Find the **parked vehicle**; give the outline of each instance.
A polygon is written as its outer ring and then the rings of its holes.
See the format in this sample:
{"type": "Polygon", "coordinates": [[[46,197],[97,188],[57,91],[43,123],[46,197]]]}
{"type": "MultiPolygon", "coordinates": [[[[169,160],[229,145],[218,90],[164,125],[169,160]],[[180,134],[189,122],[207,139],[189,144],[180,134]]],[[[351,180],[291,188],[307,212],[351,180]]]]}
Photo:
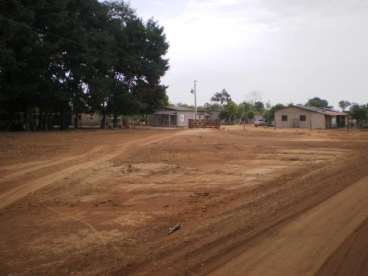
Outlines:
{"type": "Polygon", "coordinates": [[[257,127],[262,126],[266,126],[267,124],[265,120],[260,120],[262,119],[258,120],[255,120],[254,122],[254,126],[257,127]]]}

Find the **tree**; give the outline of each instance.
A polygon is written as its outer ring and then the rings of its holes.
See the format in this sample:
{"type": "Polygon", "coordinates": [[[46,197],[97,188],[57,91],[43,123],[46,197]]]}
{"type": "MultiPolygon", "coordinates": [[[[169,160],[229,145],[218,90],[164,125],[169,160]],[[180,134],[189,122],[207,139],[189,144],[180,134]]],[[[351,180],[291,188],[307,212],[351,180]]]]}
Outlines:
{"type": "MultiPolygon", "coordinates": [[[[166,54],[169,46],[164,35],[164,29],[159,26],[157,22],[151,19],[145,24],[123,3],[112,3],[108,4],[113,25],[112,32],[115,38],[116,44],[115,46],[117,54],[113,65],[116,82],[121,82],[126,89],[125,93],[130,94],[136,99],[136,103],[139,108],[136,112],[146,113],[150,113],[162,106],[168,104],[168,99],[166,93],[166,86],[160,84],[160,79],[168,69],[168,60],[163,58],[166,54]]],[[[123,106],[120,109],[114,107],[113,110],[120,111],[115,116],[120,115],[125,113],[123,106]]],[[[116,105],[116,102],[111,103],[116,105]]]]}
{"type": "Polygon", "coordinates": [[[351,107],[351,103],[350,102],[345,100],[341,100],[339,103],[339,107],[344,111],[345,111],[345,109],[349,107],[350,105],[351,107]]]}
{"type": "Polygon", "coordinates": [[[249,120],[253,120],[255,117],[255,115],[253,111],[248,111],[247,115],[247,119],[249,120]]]}
{"type": "Polygon", "coordinates": [[[260,101],[256,101],[254,105],[254,107],[256,111],[257,112],[261,114],[264,112],[265,108],[264,103],[260,101]]]}
{"type": "Polygon", "coordinates": [[[362,126],[364,122],[366,122],[368,119],[368,104],[366,105],[352,104],[350,108],[350,115],[351,115],[353,119],[357,120],[359,126],[362,126]]]}
{"type": "Polygon", "coordinates": [[[204,110],[207,112],[221,112],[222,108],[222,106],[220,104],[216,103],[206,103],[204,106],[204,110]]]}
{"type": "Polygon", "coordinates": [[[322,99],[318,97],[315,97],[311,99],[306,103],[306,106],[321,108],[329,108],[329,104],[327,100],[322,99]]]}
{"type": "Polygon", "coordinates": [[[161,78],[169,68],[168,61],[165,57],[169,46],[163,29],[153,18],[144,23],[125,2],[102,2],[95,0],[67,0],[63,1],[51,0],[28,1],[24,0],[9,0],[0,2],[0,104],[1,116],[10,122],[7,127],[29,129],[47,129],[55,116],[59,117],[60,127],[65,128],[69,123],[68,117],[73,111],[75,120],[74,125],[78,127],[78,115],[82,112],[99,112],[104,115],[100,126],[104,126],[106,115],[113,115],[115,119],[118,115],[150,113],[159,107],[168,103],[166,92],[167,87],[161,84],[161,78]],[[36,114],[38,119],[34,120],[36,114]]]}
{"type": "Polygon", "coordinates": [[[284,108],[286,107],[282,104],[275,104],[277,105],[273,106],[265,112],[264,116],[266,121],[270,123],[274,121],[275,113],[275,112],[284,108]]]}
{"type": "Polygon", "coordinates": [[[43,50],[41,38],[37,32],[33,27],[34,19],[34,15],[30,7],[34,8],[38,5],[34,3],[23,3],[14,0],[12,1],[0,1],[0,79],[1,109],[8,114],[10,128],[22,128],[31,129],[31,122],[32,112],[36,105],[40,90],[44,84],[43,74],[45,67],[45,58],[42,56],[43,50]],[[17,112],[23,112],[23,121],[19,122],[16,118],[17,112]]]}
{"type": "Polygon", "coordinates": [[[233,122],[237,119],[238,111],[238,107],[236,103],[232,101],[229,101],[225,106],[224,104],[223,109],[220,114],[220,118],[225,120],[230,123],[235,123],[233,122]]]}
{"type": "Polygon", "coordinates": [[[231,98],[230,94],[225,90],[227,89],[224,89],[220,92],[216,92],[212,98],[211,99],[212,102],[216,102],[222,104],[220,105],[229,104],[227,103],[231,102],[231,98]]]}
{"type": "Polygon", "coordinates": [[[255,106],[248,102],[244,102],[240,104],[239,103],[238,110],[238,117],[244,122],[248,122],[249,120],[249,119],[253,119],[254,115],[255,106]],[[251,112],[253,113],[253,117],[251,118],[249,118],[248,114],[250,113],[251,112]]]}

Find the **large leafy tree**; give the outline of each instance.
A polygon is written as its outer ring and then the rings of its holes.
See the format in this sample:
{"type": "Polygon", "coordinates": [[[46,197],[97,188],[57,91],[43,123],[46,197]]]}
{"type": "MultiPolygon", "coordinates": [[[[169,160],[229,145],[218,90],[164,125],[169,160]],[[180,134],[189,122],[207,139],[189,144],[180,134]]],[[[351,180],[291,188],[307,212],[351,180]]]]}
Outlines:
{"type": "Polygon", "coordinates": [[[164,59],[169,46],[166,40],[163,28],[158,25],[154,20],[149,20],[146,24],[139,18],[134,13],[125,3],[114,3],[107,4],[111,23],[110,30],[115,42],[114,46],[115,58],[112,64],[113,80],[114,83],[110,99],[108,102],[109,108],[115,118],[120,115],[125,114],[140,113],[150,113],[161,106],[169,104],[166,94],[166,86],[161,85],[160,80],[168,69],[168,60],[164,59]]]}
{"type": "MultiPolygon", "coordinates": [[[[36,4],[29,1],[28,5],[19,1],[11,0],[0,2],[0,91],[1,109],[5,111],[10,121],[16,121],[16,116],[18,112],[23,111],[23,122],[26,128],[29,128],[30,112],[36,105],[40,96],[39,92],[45,85],[45,79],[43,74],[45,59],[43,55],[43,47],[42,36],[32,27],[35,19],[35,14],[30,7],[36,4]]],[[[11,127],[19,127],[14,125],[11,127]]]]}
{"type": "Polygon", "coordinates": [[[339,100],[339,106],[344,112],[350,105],[351,107],[351,103],[350,102],[345,100],[341,100],[340,102],[339,100]]]}
{"type": "Polygon", "coordinates": [[[67,0],[63,1],[51,0],[28,1],[24,0],[5,0],[0,2],[0,105],[2,112],[1,116],[11,124],[20,123],[20,127],[31,128],[32,113],[38,113],[37,128],[47,128],[53,116],[58,115],[61,127],[68,126],[68,115],[73,111],[76,125],[78,126],[78,114],[87,111],[96,111],[102,113],[105,121],[106,115],[134,114],[152,111],[156,108],[167,103],[166,87],[159,81],[168,69],[168,61],[164,58],[169,47],[162,27],[152,19],[144,23],[128,5],[121,1],[102,3],[96,0],[67,0]]]}
{"type": "Polygon", "coordinates": [[[329,106],[329,104],[327,100],[322,99],[318,97],[315,97],[311,99],[306,103],[306,106],[321,108],[328,108],[329,106]]]}
{"type": "Polygon", "coordinates": [[[255,109],[258,113],[262,114],[264,112],[265,108],[265,107],[264,103],[260,101],[256,101],[254,104],[255,109]]]}
{"type": "Polygon", "coordinates": [[[359,126],[363,126],[364,123],[368,121],[368,105],[364,105],[354,104],[350,106],[350,115],[351,115],[353,119],[357,120],[359,126]]]}
{"type": "Polygon", "coordinates": [[[282,104],[277,104],[273,106],[269,109],[265,111],[264,116],[266,121],[270,123],[274,121],[275,117],[275,112],[284,108],[286,107],[282,104]]]}
{"type": "Polygon", "coordinates": [[[252,119],[254,118],[254,116],[255,108],[253,104],[248,102],[243,102],[238,105],[238,116],[241,120],[243,122],[247,122],[252,119]]]}
{"type": "Polygon", "coordinates": [[[230,101],[226,103],[223,107],[223,109],[220,114],[220,118],[230,123],[234,123],[235,121],[238,117],[238,105],[234,102],[230,100],[230,101]]]}
{"type": "Polygon", "coordinates": [[[223,91],[218,92],[217,91],[211,99],[212,102],[218,103],[222,105],[227,104],[231,102],[231,96],[227,91],[226,89],[221,90],[223,91]]]}

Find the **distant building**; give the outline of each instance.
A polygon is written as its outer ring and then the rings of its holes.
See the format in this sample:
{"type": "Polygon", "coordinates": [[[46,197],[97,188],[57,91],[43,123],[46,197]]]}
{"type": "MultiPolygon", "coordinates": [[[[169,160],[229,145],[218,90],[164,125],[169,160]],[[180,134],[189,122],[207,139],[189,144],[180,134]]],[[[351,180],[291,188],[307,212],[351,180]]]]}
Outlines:
{"type": "MultiPolygon", "coordinates": [[[[101,126],[102,121],[103,117],[100,113],[81,113],[80,115],[79,113],[78,127],[81,128],[100,128],[101,126]]],[[[113,116],[109,115],[106,115],[105,122],[105,128],[112,128],[113,126],[113,116]]],[[[118,116],[116,119],[116,127],[122,128],[122,116],[118,116]]],[[[72,117],[72,122],[74,122],[75,118],[75,114],[72,117]]]]}
{"type": "MultiPolygon", "coordinates": [[[[189,127],[189,119],[195,119],[195,112],[193,108],[187,107],[182,107],[168,106],[170,107],[165,107],[158,110],[153,114],[151,115],[150,122],[151,126],[162,127],[189,127]]],[[[197,111],[197,119],[202,120],[207,119],[207,120],[211,118],[211,114],[205,112],[197,111]]]]}
{"type": "Polygon", "coordinates": [[[280,128],[301,128],[320,129],[339,128],[344,128],[347,124],[348,116],[346,113],[333,110],[329,109],[324,109],[313,107],[308,107],[300,105],[297,105],[284,108],[275,112],[275,127],[280,128]]]}

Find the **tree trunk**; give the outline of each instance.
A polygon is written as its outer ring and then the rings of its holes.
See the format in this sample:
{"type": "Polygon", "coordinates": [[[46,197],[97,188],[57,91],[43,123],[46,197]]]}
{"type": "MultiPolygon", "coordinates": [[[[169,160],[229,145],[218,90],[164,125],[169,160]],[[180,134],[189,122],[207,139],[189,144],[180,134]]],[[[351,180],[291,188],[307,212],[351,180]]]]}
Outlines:
{"type": "Polygon", "coordinates": [[[38,120],[39,121],[38,124],[38,129],[40,130],[44,130],[44,122],[43,118],[44,114],[40,109],[38,120]]]}
{"type": "Polygon", "coordinates": [[[114,114],[113,119],[113,128],[117,128],[117,119],[118,121],[117,115],[114,114]]]}
{"type": "Polygon", "coordinates": [[[76,111],[74,113],[75,117],[74,118],[74,128],[77,129],[79,128],[80,121],[79,120],[79,113],[80,112],[76,111]]]}
{"type": "Polygon", "coordinates": [[[106,112],[105,108],[103,108],[102,113],[101,128],[101,129],[105,129],[106,127],[106,112]]]}
{"type": "Polygon", "coordinates": [[[47,117],[46,121],[46,125],[47,129],[48,130],[52,129],[53,125],[53,117],[50,113],[46,113],[46,119],[47,117]]]}
{"type": "Polygon", "coordinates": [[[59,119],[58,117],[59,123],[59,128],[60,130],[64,130],[65,128],[65,116],[64,107],[59,114],[59,119]]]}
{"type": "Polygon", "coordinates": [[[65,106],[68,104],[64,104],[61,110],[59,120],[60,129],[63,130],[69,128],[71,122],[70,119],[71,119],[70,116],[71,115],[70,112],[67,112],[65,106]]]}
{"type": "Polygon", "coordinates": [[[29,131],[30,129],[30,125],[31,125],[30,123],[32,114],[31,113],[29,108],[27,108],[25,109],[24,118],[24,130],[29,131]]]}

